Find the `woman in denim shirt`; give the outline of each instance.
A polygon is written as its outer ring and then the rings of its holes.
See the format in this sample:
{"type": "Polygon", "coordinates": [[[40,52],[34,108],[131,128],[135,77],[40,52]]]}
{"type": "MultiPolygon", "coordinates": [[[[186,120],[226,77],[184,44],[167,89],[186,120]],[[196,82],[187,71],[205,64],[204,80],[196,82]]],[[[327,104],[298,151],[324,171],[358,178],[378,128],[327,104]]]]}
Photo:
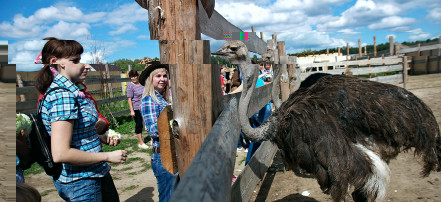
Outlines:
{"type": "Polygon", "coordinates": [[[168,201],[172,193],[175,186],[178,174],[174,175],[170,173],[162,166],[161,161],[159,140],[157,120],[162,111],[169,103],[169,97],[168,66],[157,63],[154,63],[147,67],[141,74],[138,81],[144,86],[144,90],[141,101],[141,113],[148,133],[152,139],[153,153],[151,162],[153,171],[157,180],[157,183],[159,195],[159,201],[164,202],[168,201]]]}
{"type": "Polygon", "coordinates": [[[67,201],[119,201],[118,194],[109,171],[110,167],[106,162],[119,163],[124,163],[128,152],[121,150],[103,153],[100,142],[112,145],[118,144],[110,138],[99,137],[94,124],[98,121],[98,113],[93,102],[78,95],[80,91],[75,83],[85,81],[88,69],[85,65],[80,63],[83,47],[78,42],[71,40],[59,40],[55,38],[46,38],[47,42],[42,51],[42,63],[46,64],[36,77],[36,87],[42,95],[49,90],[58,87],[65,88],[51,91],[42,102],[42,116],[43,122],[51,138],[52,157],[55,163],[62,163],[61,175],[53,177],[53,181],[60,197],[67,201]],[[53,72],[57,72],[54,77],[53,72]]]}

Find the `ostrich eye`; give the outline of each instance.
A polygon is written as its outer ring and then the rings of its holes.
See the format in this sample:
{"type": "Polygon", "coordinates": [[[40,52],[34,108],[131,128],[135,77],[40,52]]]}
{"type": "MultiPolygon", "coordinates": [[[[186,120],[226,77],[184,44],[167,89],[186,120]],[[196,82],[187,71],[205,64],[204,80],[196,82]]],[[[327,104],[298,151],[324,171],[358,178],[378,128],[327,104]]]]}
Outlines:
{"type": "Polygon", "coordinates": [[[230,49],[233,51],[237,51],[238,48],[236,47],[231,47],[230,49]]]}

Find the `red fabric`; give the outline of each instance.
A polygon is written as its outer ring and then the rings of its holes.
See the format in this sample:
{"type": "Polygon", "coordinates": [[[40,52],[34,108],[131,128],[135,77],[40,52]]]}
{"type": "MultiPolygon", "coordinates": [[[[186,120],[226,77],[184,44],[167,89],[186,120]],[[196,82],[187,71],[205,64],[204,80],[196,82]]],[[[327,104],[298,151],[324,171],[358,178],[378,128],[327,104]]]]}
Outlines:
{"type": "MultiPolygon", "coordinates": [[[[108,120],[99,112],[98,108],[97,103],[91,95],[90,93],[86,92],[87,88],[87,86],[86,85],[82,83],[82,84],[84,87],[83,91],[82,89],[81,91],[85,94],[85,98],[87,98],[93,101],[97,110],[98,114],[99,114],[99,118],[104,119],[106,123],[106,124],[108,128],[110,124],[108,120]]],[[[42,94],[41,93],[38,99],[37,106],[38,109],[38,105],[39,103],[42,99],[44,95],[42,94]]]]}

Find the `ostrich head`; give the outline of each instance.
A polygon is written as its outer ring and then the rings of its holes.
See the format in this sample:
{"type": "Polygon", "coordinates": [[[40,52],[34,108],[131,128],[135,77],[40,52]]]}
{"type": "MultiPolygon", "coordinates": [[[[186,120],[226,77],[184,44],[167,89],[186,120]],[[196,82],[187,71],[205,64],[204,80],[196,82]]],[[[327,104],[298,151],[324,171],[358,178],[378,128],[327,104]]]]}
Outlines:
{"type": "Polygon", "coordinates": [[[218,50],[210,54],[223,56],[227,59],[228,59],[231,64],[251,64],[251,62],[246,45],[241,41],[237,40],[231,40],[233,41],[228,41],[218,50]]]}

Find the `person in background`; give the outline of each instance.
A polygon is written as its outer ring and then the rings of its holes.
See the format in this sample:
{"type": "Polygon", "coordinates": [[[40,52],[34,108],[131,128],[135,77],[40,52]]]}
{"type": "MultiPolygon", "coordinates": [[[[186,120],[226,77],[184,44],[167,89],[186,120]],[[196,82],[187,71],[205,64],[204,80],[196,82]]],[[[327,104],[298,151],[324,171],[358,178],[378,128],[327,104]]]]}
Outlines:
{"type": "Polygon", "coordinates": [[[107,162],[118,163],[124,163],[127,157],[127,152],[123,150],[118,150],[110,152],[103,152],[100,142],[115,146],[119,143],[110,137],[104,138],[98,135],[95,125],[98,120],[98,113],[94,103],[82,96],[79,89],[74,83],[82,83],[87,76],[88,66],[80,63],[83,47],[75,40],[60,40],[50,37],[43,40],[48,40],[42,50],[42,62],[44,66],[38,73],[36,77],[35,86],[40,93],[44,94],[53,88],[60,87],[65,88],[55,90],[48,94],[46,98],[41,101],[41,113],[43,123],[51,138],[51,151],[54,162],[62,164],[61,175],[51,177],[59,195],[64,201],[119,201],[119,196],[110,173],[110,167],[107,162]]]}
{"type": "Polygon", "coordinates": [[[271,65],[269,64],[265,64],[264,67],[263,71],[261,71],[264,76],[261,77],[264,82],[272,82],[272,79],[274,75],[273,70],[271,70],[271,65]]]}
{"type": "Polygon", "coordinates": [[[164,202],[168,201],[176,185],[178,178],[178,173],[174,174],[169,173],[163,166],[162,167],[159,141],[158,126],[157,121],[160,114],[165,107],[170,104],[169,99],[169,80],[168,65],[157,63],[153,63],[149,66],[139,75],[139,82],[144,86],[144,90],[141,101],[141,112],[147,131],[152,139],[153,152],[151,162],[152,168],[156,178],[159,195],[159,201],[164,202]]]}
{"type": "Polygon", "coordinates": [[[141,149],[149,149],[148,145],[145,144],[143,140],[142,135],[143,122],[140,110],[140,107],[142,94],[144,90],[144,86],[141,85],[138,80],[139,75],[137,71],[135,70],[131,70],[128,74],[132,81],[128,84],[126,92],[131,115],[135,121],[135,133],[137,137],[138,141],[138,147],[141,149]]]}
{"type": "Polygon", "coordinates": [[[221,81],[222,95],[226,95],[227,93],[227,87],[226,89],[227,83],[228,85],[230,81],[226,79],[225,75],[226,73],[226,66],[224,65],[223,64],[220,68],[221,81]]]}

